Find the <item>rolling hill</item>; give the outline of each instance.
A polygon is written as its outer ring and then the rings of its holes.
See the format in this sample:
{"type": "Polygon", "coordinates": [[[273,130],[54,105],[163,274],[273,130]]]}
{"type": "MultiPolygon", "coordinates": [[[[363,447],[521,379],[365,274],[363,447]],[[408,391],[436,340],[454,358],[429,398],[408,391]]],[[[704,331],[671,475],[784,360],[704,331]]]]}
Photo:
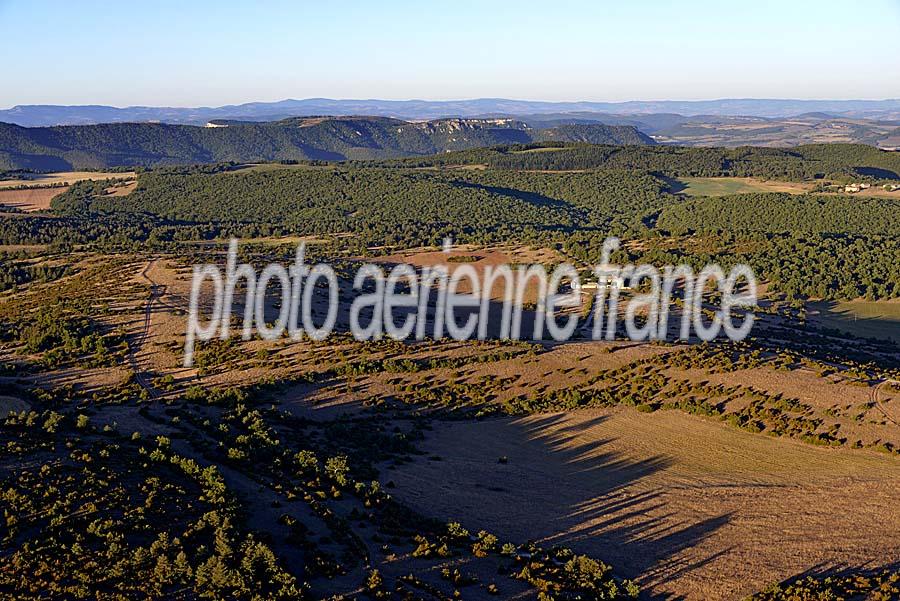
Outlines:
{"type": "Polygon", "coordinates": [[[267,123],[216,121],[204,127],[147,123],[130,123],[28,128],[0,122],[0,169],[28,169],[44,171],[89,168],[195,163],[312,160],[377,159],[430,155],[479,147],[550,140],[629,145],[654,144],[653,140],[633,127],[584,124],[536,129],[513,119],[447,119],[416,123],[382,117],[302,117],[267,123]]]}

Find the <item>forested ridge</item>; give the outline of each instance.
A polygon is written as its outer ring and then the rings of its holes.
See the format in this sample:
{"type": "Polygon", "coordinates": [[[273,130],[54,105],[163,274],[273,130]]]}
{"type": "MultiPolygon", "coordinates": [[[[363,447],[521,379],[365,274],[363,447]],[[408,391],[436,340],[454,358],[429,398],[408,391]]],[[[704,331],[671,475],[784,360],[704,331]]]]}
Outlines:
{"type": "Polygon", "coordinates": [[[652,144],[653,140],[629,126],[611,126],[592,124],[535,129],[514,120],[448,119],[424,123],[414,123],[382,117],[325,117],[319,118],[296,118],[270,123],[233,122],[213,127],[202,127],[153,123],[128,123],[32,128],[0,123],[0,169],[56,170],[224,162],[371,159],[424,155],[500,144],[523,143],[547,139],[619,144],[652,144]]]}
{"type": "Polygon", "coordinates": [[[618,170],[555,174],[472,171],[443,172],[370,168],[319,168],[219,174],[153,172],[142,175],[137,189],[126,197],[107,197],[97,193],[100,186],[86,182],[76,185],[53,202],[58,213],[74,217],[92,214],[144,214],[179,222],[203,222],[275,224],[298,233],[328,233],[353,231],[375,245],[429,243],[450,234],[476,242],[497,242],[535,235],[539,232],[568,232],[580,229],[608,228],[623,232],[641,230],[641,217],[649,217],[670,196],[661,194],[665,183],[647,174],[634,174],[618,170]]]}
{"type": "Polygon", "coordinates": [[[675,235],[707,231],[879,235],[897,236],[900,232],[896,216],[900,207],[899,199],[810,194],[756,193],[693,199],[668,193],[667,181],[648,172],[617,169],[599,169],[582,172],[520,172],[504,170],[432,170],[362,167],[354,165],[225,172],[197,169],[159,169],[142,174],[136,189],[125,197],[103,195],[100,184],[82,181],[54,200],[53,206],[61,215],[78,216],[93,214],[145,214],[180,222],[271,223],[312,233],[330,233],[384,227],[386,232],[408,225],[445,226],[473,235],[501,231],[515,232],[525,229],[556,231],[601,230],[622,236],[652,230],[675,235]]]}
{"type": "Polygon", "coordinates": [[[900,153],[884,151],[870,146],[850,144],[819,144],[799,146],[789,149],[756,147],[722,148],[683,147],[662,145],[648,146],[625,146],[560,143],[508,145],[449,153],[423,158],[409,158],[383,162],[382,166],[413,167],[478,164],[497,169],[516,170],[580,170],[606,168],[645,171],[674,177],[685,176],[715,177],[724,176],[775,178],[794,180],[809,179],[839,179],[847,177],[871,180],[900,180],[900,153]]]}

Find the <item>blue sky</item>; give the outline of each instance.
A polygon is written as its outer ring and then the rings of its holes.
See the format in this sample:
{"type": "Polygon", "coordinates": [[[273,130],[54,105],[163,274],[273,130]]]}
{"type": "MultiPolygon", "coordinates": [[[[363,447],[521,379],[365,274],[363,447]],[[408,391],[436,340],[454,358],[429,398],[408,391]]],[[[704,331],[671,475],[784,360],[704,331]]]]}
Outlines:
{"type": "Polygon", "coordinates": [[[739,3],[685,0],[512,2],[470,1],[293,2],[83,1],[0,0],[0,51],[4,70],[0,109],[18,104],[211,105],[310,97],[452,99],[486,97],[549,100],[703,99],[732,97],[783,98],[900,98],[900,0],[757,0],[739,3]]]}

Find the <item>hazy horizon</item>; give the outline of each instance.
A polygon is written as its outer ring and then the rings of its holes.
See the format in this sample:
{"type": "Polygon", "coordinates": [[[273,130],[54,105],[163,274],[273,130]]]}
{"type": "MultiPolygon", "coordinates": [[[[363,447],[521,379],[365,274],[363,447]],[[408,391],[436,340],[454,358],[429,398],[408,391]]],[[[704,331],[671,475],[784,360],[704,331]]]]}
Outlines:
{"type": "Polygon", "coordinates": [[[486,100],[498,100],[529,103],[577,104],[582,103],[607,103],[611,104],[680,102],[691,103],[737,101],[771,101],[784,102],[788,101],[809,102],[883,102],[900,100],[900,94],[896,97],[748,97],[688,98],[662,97],[658,98],[634,98],[623,100],[591,99],[572,99],[550,100],[538,98],[492,97],[484,96],[453,98],[431,98],[425,97],[395,98],[372,96],[350,98],[321,96],[288,97],[271,99],[250,99],[242,101],[219,104],[213,103],[183,104],[155,104],[143,103],[115,105],[98,102],[89,102],[72,104],[58,103],[19,103],[11,105],[0,105],[0,110],[8,110],[16,107],[31,106],[100,106],[124,109],[141,107],[186,109],[195,108],[218,108],[228,106],[238,106],[250,104],[272,104],[281,102],[296,101],[323,100],[339,102],[363,102],[368,101],[458,103],[486,100]]]}

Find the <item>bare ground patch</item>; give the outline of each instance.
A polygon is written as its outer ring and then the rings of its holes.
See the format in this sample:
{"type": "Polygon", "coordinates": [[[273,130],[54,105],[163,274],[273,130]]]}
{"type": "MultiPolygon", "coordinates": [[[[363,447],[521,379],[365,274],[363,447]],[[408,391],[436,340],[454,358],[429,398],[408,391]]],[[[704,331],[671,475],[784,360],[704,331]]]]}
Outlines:
{"type": "Polygon", "coordinates": [[[27,174],[20,178],[0,181],[0,189],[13,187],[28,186],[69,185],[78,181],[91,180],[128,179],[133,179],[137,177],[135,172],[111,172],[89,171],[69,171],[67,172],[41,173],[27,174]]]}
{"type": "Polygon", "coordinates": [[[0,204],[30,212],[49,210],[52,199],[66,191],[69,187],[42,187],[40,188],[33,188],[10,190],[6,190],[0,189],[0,204]]]}

